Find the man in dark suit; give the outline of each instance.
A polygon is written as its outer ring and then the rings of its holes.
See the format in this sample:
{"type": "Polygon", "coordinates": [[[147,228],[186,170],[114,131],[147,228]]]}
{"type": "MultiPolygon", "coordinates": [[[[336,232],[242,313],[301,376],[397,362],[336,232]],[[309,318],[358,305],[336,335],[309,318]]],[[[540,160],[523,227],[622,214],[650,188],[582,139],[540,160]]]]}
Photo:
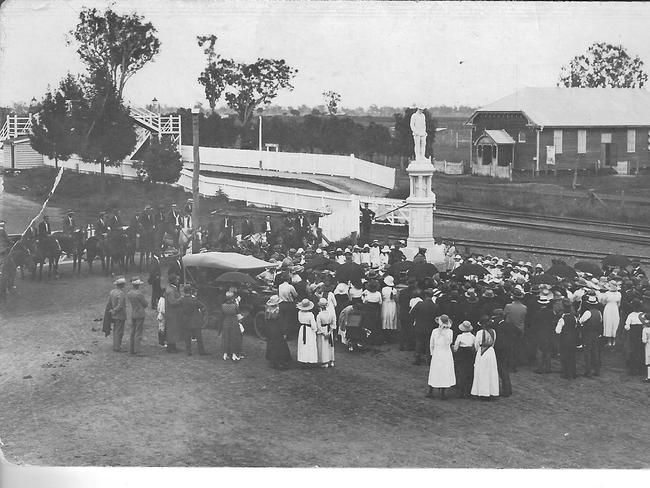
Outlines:
{"type": "Polygon", "coordinates": [[[142,217],[142,225],[144,230],[150,231],[155,228],[155,217],[153,213],[153,208],[151,205],[147,205],[144,210],[144,214],[142,217]]]}
{"type": "Polygon", "coordinates": [[[74,232],[76,228],[76,224],[74,218],[74,210],[69,209],[66,216],[63,220],[62,230],[65,235],[70,235],[74,232]]]}
{"type": "Polygon", "coordinates": [[[241,226],[241,231],[242,239],[244,239],[251,236],[254,232],[254,227],[251,221],[251,217],[250,215],[246,215],[243,220],[241,226]]]}
{"type": "Polygon", "coordinates": [[[157,308],[158,302],[160,298],[163,294],[163,290],[161,286],[161,268],[160,259],[158,255],[158,252],[154,252],[152,256],[148,281],[152,288],[151,308],[155,310],[157,308]]]}
{"type": "Polygon", "coordinates": [[[505,321],[503,309],[499,308],[493,310],[491,319],[493,323],[496,334],[496,339],[494,347],[497,363],[498,374],[501,382],[500,396],[505,397],[511,396],[512,392],[510,373],[513,359],[512,354],[515,337],[516,328],[513,324],[505,321]]]}
{"type": "Polygon", "coordinates": [[[107,233],[108,229],[106,215],[106,211],[100,211],[98,219],[95,225],[95,234],[97,237],[101,237],[107,233]]]}
{"type": "Polygon", "coordinates": [[[39,225],[38,228],[38,235],[39,239],[41,239],[46,236],[49,236],[51,233],[51,226],[49,221],[49,217],[47,214],[43,215],[43,219],[39,225]]]}
{"type": "Polygon", "coordinates": [[[107,220],[107,226],[109,230],[116,230],[122,227],[122,223],[120,215],[120,211],[119,209],[115,209],[112,214],[107,220]]]}
{"type": "Polygon", "coordinates": [[[167,222],[170,229],[173,229],[174,241],[175,246],[177,247],[181,228],[183,227],[183,219],[181,213],[179,212],[175,203],[171,204],[171,210],[167,217],[167,222]]]}
{"type": "Polygon", "coordinates": [[[414,322],[415,348],[415,357],[414,364],[418,365],[422,363],[422,355],[429,356],[429,342],[431,333],[435,326],[435,318],[440,315],[440,307],[433,301],[434,293],[432,289],[426,289],[424,292],[424,300],[415,305],[411,312],[414,322]]]}
{"type": "Polygon", "coordinates": [[[181,256],[176,255],[172,261],[169,266],[168,271],[168,280],[171,275],[175,275],[178,276],[182,283],[184,277],[182,260],[181,256]]]}
{"type": "Polygon", "coordinates": [[[361,233],[360,237],[360,241],[364,243],[369,242],[371,229],[373,220],[375,217],[375,212],[369,209],[369,204],[365,203],[364,207],[359,209],[361,213],[360,224],[360,229],[361,233]]]}
{"type": "Polygon", "coordinates": [[[154,216],[154,223],[156,228],[158,229],[165,224],[167,220],[166,218],[164,205],[160,204],[162,205],[158,205],[158,209],[154,216]]]}
{"type": "Polygon", "coordinates": [[[267,242],[271,244],[271,238],[273,231],[273,226],[271,220],[271,216],[266,214],[265,218],[262,231],[265,233],[267,242]]]}

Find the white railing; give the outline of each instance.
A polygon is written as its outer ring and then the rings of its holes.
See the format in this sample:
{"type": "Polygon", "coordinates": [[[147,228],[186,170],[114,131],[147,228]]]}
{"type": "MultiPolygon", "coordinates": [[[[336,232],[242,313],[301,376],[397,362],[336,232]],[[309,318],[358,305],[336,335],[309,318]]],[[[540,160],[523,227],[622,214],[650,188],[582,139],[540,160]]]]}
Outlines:
{"type": "MultiPolygon", "coordinates": [[[[336,176],[344,176],[392,189],[395,183],[395,169],[382,166],[350,156],[264,151],[201,147],[200,152],[201,164],[251,168],[260,169],[260,158],[262,169],[295,173],[312,174],[336,176]]],[[[193,161],[193,146],[183,145],[181,149],[182,158],[188,161],[193,161]]]]}
{"type": "Polygon", "coordinates": [[[0,141],[13,138],[29,135],[31,127],[31,116],[6,115],[6,119],[0,132],[0,141]]]}
{"type": "Polygon", "coordinates": [[[132,159],[133,157],[147,140],[151,137],[152,133],[149,130],[139,127],[136,130],[136,134],[137,138],[136,140],[136,144],[130,155],[129,155],[127,159],[132,159]]]}

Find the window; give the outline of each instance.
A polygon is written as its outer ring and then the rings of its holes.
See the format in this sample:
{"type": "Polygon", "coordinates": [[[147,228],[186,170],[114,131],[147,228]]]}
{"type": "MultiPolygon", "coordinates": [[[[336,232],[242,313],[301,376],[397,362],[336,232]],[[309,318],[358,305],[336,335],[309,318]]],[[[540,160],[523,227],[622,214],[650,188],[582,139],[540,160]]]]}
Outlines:
{"type": "Polygon", "coordinates": [[[611,133],[602,133],[601,136],[601,143],[611,143],[611,133]]]}
{"type": "Polygon", "coordinates": [[[628,129],[627,134],[627,152],[630,153],[634,153],[635,151],[636,137],[636,130],[634,129],[628,129]]]}
{"type": "Polygon", "coordinates": [[[585,154],[586,152],[586,130],[578,130],[577,133],[577,153],[580,154],[585,154]]]}
{"type": "Polygon", "coordinates": [[[557,154],[562,154],[562,130],[554,130],[553,134],[554,138],[554,142],[555,152],[557,154]]]}
{"type": "Polygon", "coordinates": [[[524,131],[519,131],[518,136],[518,142],[521,143],[525,143],[526,141],[526,135],[524,131]]]}

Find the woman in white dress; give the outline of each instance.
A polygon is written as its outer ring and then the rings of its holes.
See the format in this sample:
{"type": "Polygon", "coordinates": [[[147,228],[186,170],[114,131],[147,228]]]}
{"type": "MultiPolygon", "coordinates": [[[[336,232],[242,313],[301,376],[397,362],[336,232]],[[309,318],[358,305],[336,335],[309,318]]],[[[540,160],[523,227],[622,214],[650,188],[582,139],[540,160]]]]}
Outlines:
{"type": "Polygon", "coordinates": [[[453,333],[451,330],[452,323],[447,315],[442,315],[436,319],[438,327],[432,331],[430,341],[431,360],[428,381],[429,388],[426,396],[433,399],[433,388],[440,388],[440,399],[446,399],[446,389],[456,384],[456,378],[454,368],[454,362],[451,347],[453,340],[453,333]]]}
{"type": "Polygon", "coordinates": [[[308,299],[304,299],[297,305],[298,313],[299,331],[297,345],[297,361],[303,365],[314,364],[318,363],[317,330],[317,325],[314,315],[311,311],[315,305],[308,299]]]}
{"type": "Polygon", "coordinates": [[[391,275],[384,277],[384,283],[385,285],[382,289],[382,303],[381,308],[382,328],[384,331],[388,330],[393,331],[397,331],[397,307],[395,299],[396,295],[396,291],[394,285],[394,279],[391,275]]]}
{"type": "Polygon", "coordinates": [[[317,340],[318,362],[322,368],[334,367],[334,344],[335,316],[334,312],[329,309],[329,305],[327,299],[321,298],[318,304],[320,310],[316,318],[317,330],[317,340]]]}
{"type": "Polygon", "coordinates": [[[611,281],[607,284],[608,291],[601,295],[600,300],[604,306],[603,315],[603,336],[607,340],[606,345],[611,347],[615,345],[615,340],[616,334],[620,321],[619,308],[621,301],[621,294],[618,290],[618,286],[615,282],[611,281]]]}
{"type": "Polygon", "coordinates": [[[480,318],[479,323],[481,328],[476,335],[474,345],[477,352],[474,364],[474,376],[471,394],[479,397],[483,400],[488,400],[499,395],[499,379],[495,352],[493,347],[496,340],[496,332],[491,327],[491,323],[488,317],[485,315],[480,318]]]}

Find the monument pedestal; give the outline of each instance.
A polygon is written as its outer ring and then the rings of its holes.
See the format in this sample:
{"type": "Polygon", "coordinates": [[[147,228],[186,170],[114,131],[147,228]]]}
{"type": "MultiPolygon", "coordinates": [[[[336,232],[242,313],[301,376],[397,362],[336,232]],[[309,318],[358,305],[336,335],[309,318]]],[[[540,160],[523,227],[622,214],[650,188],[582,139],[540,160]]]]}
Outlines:
{"type": "Polygon", "coordinates": [[[406,248],[402,250],[409,261],[417,253],[419,248],[424,248],[428,250],[427,259],[430,262],[438,261],[437,256],[433,256],[431,252],[435,244],[433,233],[433,214],[436,198],[431,189],[432,177],[434,169],[429,159],[420,158],[411,162],[407,168],[410,182],[410,195],[406,200],[409,211],[409,234],[406,248]]]}

